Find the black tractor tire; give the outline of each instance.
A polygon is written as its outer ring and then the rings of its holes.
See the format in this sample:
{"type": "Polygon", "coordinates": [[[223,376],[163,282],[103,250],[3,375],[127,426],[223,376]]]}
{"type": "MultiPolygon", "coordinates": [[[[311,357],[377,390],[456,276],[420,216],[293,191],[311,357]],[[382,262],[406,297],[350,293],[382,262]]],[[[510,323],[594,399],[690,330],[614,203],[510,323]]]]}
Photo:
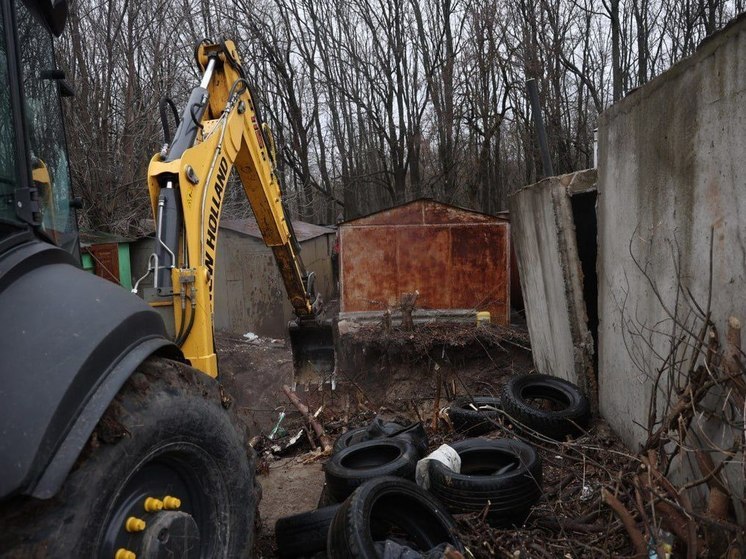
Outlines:
{"type": "Polygon", "coordinates": [[[540,457],[533,447],[520,441],[506,439],[492,440],[475,438],[461,441],[451,445],[461,458],[461,470],[458,474],[439,461],[429,461],[430,490],[446,507],[453,514],[482,512],[489,505],[487,518],[493,525],[504,525],[522,522],[542,494],[542,466],[540,457]]]}
{"type": "Polygon", "coordinates": [[[338,502],[342,502],[359,486],[369,480],[384,476],[391,476],[413,480],[415,475],[415,469],[418,458],[417,451],[409,441],[394,438],[369,441],[361,443],[343,450],[329,459],[324,465],[326,484],[331,496],[338,502]]]}
{"type": "Polygon", "coordinates": [[[281,559],[290,559],[312,555],[326,549],[328,532],[333,519],[340,505],[336,504],[322,508],[278,519],[275,525],[275,536],[278,554],[281,559]]]}
{"type": "Polygon", "coordinates": [[[256,508],[260,490],[255,484],[253,451],[249,448],[247,431],[225,407],[218,382],[184,364],[152,357],[141,365],[125,384],[103,415],[59,493],[48,501],[19,497],[4,505],[0,513],[0,555],[11,557],[114,557],[119,548],[129,549],[142,559],[165,556],[212,558],[248,557],[252,549],[256,508]],[[144,503],[147,496],[163,501],[165,496],[177,497],[181,503],[170,502],[161,510],[146,511],[144,503]],[[146,521],[144,531],[127,532],[123,527],[130,516],[146,521]]]}
{"type": "Polygon", "coordinates": [[[326,555],[330,559],[379,559],[374,543],[385,539],[394,527],[398,538],[405,534],[410,546],[419,551],[426,552],[443,543],[450,543],[457,551],[464,552],[464,547],[455,535],[456,523],[433,496],[410,481],[389,477],[383,477],[368,482],[358,488],[339,508],[329,530],[326,555]]]}
{"type": "Polygon", "coordinates": [[[578,434],[587,426],[591,415],[589,402],[576,385],[562,379],[548,375],[528,374],[512,377],[504,387],[502,395],[503,409],[512,420],[517,430],[531,434],[531,430],[555,440],[563,440],[566,436],[578,434]],[[549,411],[536,406],[535,399],[548,401],[557,409],[549,411]]]}
{"type": "Polygon", "coordinates": [[[448,408],[448,414],[455,431],[471,436],[478,436],[494,430],[497,426],[496,421],[500,418],[501,402],[499,398],[484,396],[478,396],[472,397],[464,396],[455,399],[448,408]]]}

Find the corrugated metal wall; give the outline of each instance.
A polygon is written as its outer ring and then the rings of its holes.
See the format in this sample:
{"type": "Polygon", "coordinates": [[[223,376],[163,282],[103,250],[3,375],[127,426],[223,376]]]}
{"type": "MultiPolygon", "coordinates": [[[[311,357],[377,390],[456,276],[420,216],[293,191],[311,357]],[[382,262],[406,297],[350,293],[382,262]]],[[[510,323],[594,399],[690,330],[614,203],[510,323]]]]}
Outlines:
{"type": "MultiPolygon", "coordinates": [[[[217,261],[215,281],[215,328],[239,334],[251,332],[264,337],[283,338],[287,335],[287,324],[294,316],[272,253],[260,239],[221,227],[217,250],[217,261]]],[[[331,232],[301,241],[302,259],[307,269],[316,273],[316,288],[327,302],[334,296],[331,262],[331,252],[335,234],[331,232]]],[[[132,247],[132,274],[137,277],[141,276],[147,268],[148,257],[153,250],[154,241],[151,237],[137,240],[132,247]]],[[[152,277],[141,284],[140,295],[143,288],[152,286],[152,277]]]]}
{"type": "Polygon", "coordinates": [[[494,323],[509,324],[510,301],[510,251],[509,224],[499,218],[427,200],[416,201],[342,224],[340,228],[341,308],[343,312],[383,310],[398,307],[401,294],[420,291],[416,307],[426,309],[472,309],[490,312],[494,323]]]}
{"type": "MultiPolygon", "coordinates": [[[[215,328],[241,334],[248,332],[267,337],[284,338],[287,334],[287,323],[295,317],[286,295],[283,283],[272,252],[264,245],[263,241],[229,230],[221,229],[221,236],[218,245],[217,267],[215,293],[215,328]]],[[[302,259],[307,269],[316,273],[316,286],[326,302],[332,297],[333,286],[330,254],[334,236],[330,234],[301,241],[302,259]]]]}

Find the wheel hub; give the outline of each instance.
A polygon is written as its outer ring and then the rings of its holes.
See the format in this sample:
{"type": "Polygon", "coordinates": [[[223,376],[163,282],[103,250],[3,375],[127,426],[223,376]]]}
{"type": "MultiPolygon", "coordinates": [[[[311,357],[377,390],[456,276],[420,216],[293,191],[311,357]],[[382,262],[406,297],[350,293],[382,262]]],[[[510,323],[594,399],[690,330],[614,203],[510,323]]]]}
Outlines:
{"type": "Polygon", "coordinates": [[[197,524],[190,514],[180,511],[161,511],[150,520],[144,533],[141,545],[141,553],[137,555],[146,559],[155,559],[179,557],[185,559],[200,558],[200,536],[197,524]]]}

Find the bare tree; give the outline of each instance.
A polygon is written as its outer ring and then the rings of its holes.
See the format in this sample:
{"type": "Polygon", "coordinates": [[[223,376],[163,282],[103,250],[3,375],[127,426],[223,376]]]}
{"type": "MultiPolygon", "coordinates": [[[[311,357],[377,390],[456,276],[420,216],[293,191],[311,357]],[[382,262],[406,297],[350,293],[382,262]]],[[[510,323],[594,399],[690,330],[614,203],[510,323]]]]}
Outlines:
{"type": "MultiPolygon", "coordinates": [[[[163,140],[157,116],[161,94],[182,102],[198,77],[190,54],[200,38],[235,38],[260,104],[278,141],[278,171],[294,216],[321,223],[332,223],[341,212],[347,219],[423,195],[493,213],[503,207],[508,193],[537,178],[538,156],[524,86],[527,77],[538,78],[552,159],[559,173],[591,165],[592,139],[598,113],[697,48],[698,43],[744,9],[742,0],[439,0],[424,3],[413,0],[195,0],[115,0],[103,4],[88,0],[70,0],[70,28],[60,48],[60,62],[77,85],[78,97],[66,110],[76,192],[90,202],[83,219],[85,227],[135,234],[150,214],[145,181],[146,165],[163,140]]],[[[247,211],[245,202],[230,193],[229,200],[241,216],[247,211]]]]}

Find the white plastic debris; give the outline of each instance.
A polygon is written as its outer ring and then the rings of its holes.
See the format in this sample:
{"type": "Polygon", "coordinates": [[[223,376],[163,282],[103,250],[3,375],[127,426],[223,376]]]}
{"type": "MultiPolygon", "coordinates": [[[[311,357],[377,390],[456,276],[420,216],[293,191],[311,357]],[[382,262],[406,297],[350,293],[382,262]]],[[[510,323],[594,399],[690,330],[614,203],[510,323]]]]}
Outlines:
{"type": "Polygon", "coordinates": [[[450,445],[444,444],[437,449],[417,462],[415,480],[418,485],[428,491],[430,486],[428,461],[432,460],[436,460],[442,463],[456,473],[460,473],[461,461],[460,456],[450,445]]]}
{"type": "Polygon", "coordinates": [[[258,340],[259,336],[255,334],[252,332],[248,332],[243,335],[244,338],[251,342],[252,341],[258,340]]]}

